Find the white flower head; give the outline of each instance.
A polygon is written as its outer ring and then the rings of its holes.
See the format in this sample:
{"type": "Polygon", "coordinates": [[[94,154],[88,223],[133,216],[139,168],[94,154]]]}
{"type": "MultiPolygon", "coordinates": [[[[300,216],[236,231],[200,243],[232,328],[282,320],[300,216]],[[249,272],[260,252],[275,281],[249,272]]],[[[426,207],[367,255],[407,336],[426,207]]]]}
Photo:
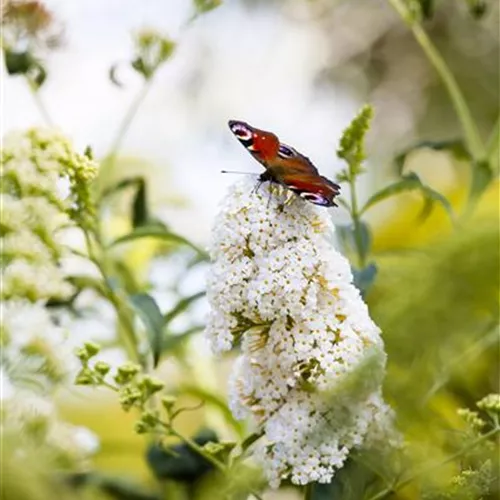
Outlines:
{"type": "Polygon", "coordinates": [[[222,206],[214,227],[210,252],[213,262],[208,279],[208,297],[211,308],[206,334],[215,353],[228,350],[241,340],[242,353],[235,366],[230,383],[230,407],[237,418],[251,416],[265,434],[255,447],[255,456],[263,465],[271,485],[276,486],[286,477],[296,484],[305,484],[312,481],[329,482],[354,448],[361,447],[371,431],[371,424],[381,414],[390,419],[391,411],[381,399],[381,385],[385,364],[385,355],[379,329],[370,319],[367,307],[353,284],[349,263],[332,245],[334,227],[327,211],[295,196],[288,200],[284,189],[263,185],[256,194],[253,181],[246,179],[232,187],[222,206]]]}

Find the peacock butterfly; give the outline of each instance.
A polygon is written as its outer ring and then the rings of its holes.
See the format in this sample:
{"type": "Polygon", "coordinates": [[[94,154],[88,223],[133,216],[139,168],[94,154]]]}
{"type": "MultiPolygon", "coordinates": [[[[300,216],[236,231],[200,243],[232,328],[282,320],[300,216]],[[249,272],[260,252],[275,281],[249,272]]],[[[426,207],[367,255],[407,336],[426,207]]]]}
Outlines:
{"type": "Polygon", "coordinates": [[[260,182],[270,181],[281,185],[291,190],[302,198],[317,205],[329,207],[337,206],[333,199],[340,193],[340,186],[321,175],[309,159],[293,148],[280,142],[276,134],[255,128],[243,121],[230,120],[228,124],[231,131],[241,143],[266,170],[259,177],[260,182]]]}

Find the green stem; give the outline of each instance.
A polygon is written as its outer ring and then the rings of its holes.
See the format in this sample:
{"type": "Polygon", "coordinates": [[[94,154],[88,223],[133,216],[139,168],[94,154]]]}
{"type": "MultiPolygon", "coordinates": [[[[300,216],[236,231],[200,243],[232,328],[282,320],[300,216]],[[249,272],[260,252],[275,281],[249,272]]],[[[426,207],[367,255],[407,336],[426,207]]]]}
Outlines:
{"type": "Polygon", "coordinates": [[[221,472],[225,474],[227,471],[227,466],[222,462],[221,462],[212,455],[208,453],[199,445],[195,441],[188,437],[181,434],[171,427],[169,425],[169,432],[184,442],[190,447],[193,451],[202,456],[209,462],[217,469],[221,472]]]}
{"type": "Polygon", "coordinates": [[[361,229],[361,220],[358,205],[356,189],[356,176],[351,173],[349,181],[351,201],[350,210],[353,221],[354,227],[354,233],[355,243],[358,255],[358,264],[360,269],[364,268],[366,264],[366,259],[365,252],[363,248],[363,245],[361,229]]]}
{"type": "MultiPolygon", "coordinates": [[[[107,299],[111,302],[115,309],[120,324],[119,333],[124,347],[129,358],[135,362],[140,363],[140,356],[137,347],[137,340],[135,335],[134,320],[129,306],[126,302],[109,283],[109,274],[106,259],[98,256],[95,250],[91,235],[86,231],[84,231],[87,249],[90,260],[96,265],[100,272],[103,279],[103,285],[107,299]]],[[[100,255],[103,253],[102,245],[100,245],[100,255]]],[[[96,237],[96,241],[100,242],[100,238],[96,237]]]]}
{"type": "Polygon", "coordinates": [[[28,79],[28,85],[33,96],[36,105],[39,111],[41,116],[45,123],[49,127],[54,127],[54,123],[47,109],[47,108],[40,95],[39,90],[33,88],[28,79]]]}
{"type": "Polygon", "coordinates": [[[304,500],[311,500],[313,499],[314,489],[314,483],[309,483],[305,485],[304,492],[304,500]]]}
{"type": "Polygon", "coordinates": [[[429,60],[436,70],[447,90],[463,129],[466,143],[469,151],[475,162],[481,161],[486,158],[486,150],[470,110],[453,74],[419,22],[416,21],[403,0],[388,0],[404,21],[410,28],[416,40],[419,44],[429,60]]]}
{"type": "MultiPolygon", "coordinates": [[[[224,474],[228,473],[229,469],[224,463],[220,461],[212,455],[208,453],[199,445],[195,441],[188,437],[180,433],[174,429],[169,425],[161,421],[158,422],[167,429],[170,434],[175,436],[182,441],[195,452],[203,457],[215,467],[219,471],[224,474]]],[[[263,500],[258,493],[251,489],[248,491],[258,500],[263,500]]]]}
{"type": "Polygon", "coordinates": [[[419,477],[424,475],[446,464],[455,460],[485,441],[489,439],[499,432],[500,428],[498,425],[492,430],[476,439],[460,450],[439,463],[435,463],[425,467],[408,477],[383,490],[369,498],[369,500],[380,500],[397,491],[409,484],[419,477]]]}
{"type": "Polygon", "coordinates": [[[153,78],[148,78],[130,105],[126,113],[114,139],[107,156],[111,159],[112,164],[113,164],[124,138],[132,123],[140,107],[150,90],[153,78]]]}

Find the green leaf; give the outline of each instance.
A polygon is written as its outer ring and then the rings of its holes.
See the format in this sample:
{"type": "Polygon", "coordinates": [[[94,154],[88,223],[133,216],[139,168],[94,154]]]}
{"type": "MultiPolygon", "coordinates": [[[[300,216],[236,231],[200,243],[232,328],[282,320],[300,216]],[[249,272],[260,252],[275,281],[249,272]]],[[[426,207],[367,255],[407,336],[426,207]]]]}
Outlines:
{"type": "Polygon", "coordinates": [[[218,7],[222,4],[222,0],[194,0],[194,4],[196,9],[198,13],[205,13],[214,9],[218,7]]]}
{"type": "Polygon", "coordinates": [[[431,19],[433,16],[435,8],[434,0],[419,0],[420,7],[422,15],[424,19],[431,19]]]}
{"type": "Polygon", "coordinates": [[[138,183],[138,188],[132,204],[132,215],[131,213],[132,224],[134,228],[146,225],[148,221],[149,217],[147,203],[147,199],[146,182],[141,177],[138,183]]]}
{"type": "Polygon", "coordinates": [[[470,201],[477,200],[487,187],[492,179],[493,175],[490,168],[489,163],[485,161],[481,161],[475,163],[472,167],[472,185],[470,195],[470,201]]]}
{"type": "Polygon", "coordinates": [[[244,452],[258,440],[263,436],[263,432],[259,433],[253,433],[246,437],[241,444],[242,453],[243,452],[244,452]]]}
{"type": "Polygon", "coordinates": [[[163,335],[163,316],[155,300],[150,295],[143,293],[131,295],[130,299],[134,307],[143,321],[147,329],[150,346],[153,356],[154,367],[156,367],[159,361],[162,349],[163,335]]]}
{"type": "Polygon", "coordinates": [[[361,270],[353,269],[353,281],[355,285],[360,291],[363,296],[364,296],[375,280],[377,272],[376,264],[372,262],[362,269],[361,270]]]}
{"type": "Polygon", "coordinates": [[[361,259],[366,258],[370,250],[372,240],[370,231],[367,225],[364,222],[360,221],[357,227],[353,224],[345,225],[336,227],[336,230],[344,250],[348,253],[353,253],[359,250],[361,259]],[[359,238],[359,248],[357,242],[355,238],[359,238]]]}
{"type": "Polygon", "coordinates": [[[147,225],[149,226],[143,226],[135,229],[131,232],[113,241],[109,246],[110,247],[144,238],[153,238],[161,240],[165,242],[189,246],[199,254],[204,260],[208,260],[208,257],[207,253],[185,238],[170,231],[165,227],[147,225]]]}
{"type": "Polygon", "coordinates": [[[35,62],[35,58],[34,58],[29,51],[17,52],[6,49],[4,53],[6,69],[9,75],[14,75],[21,74],[26,75],[35,62]]]}
{"type": "MultiPolygon", "coordinates": [[[[147,451],[146,458],[147,462],[157,479],[163,480],[168,479],[191,484],[212,469],[213,465],[204,457],[191,449],[187,444],[183,443],[174,446],[170,446],[166,449],[156,444],[151,445],[147,451]]],[[[212,430],[205,430],[198,433],[193,439],[198,445],[202,447],[209,442],[218,442],[217,435],[212,430]]]]}
{"type": "Polygon", "coordinates": [[[419,190],[422,194],[426,203],[432,203],[437,202],[446,210],[452,222],[454,222],[454,214],[451,206],[448,200],[442,195],[428,186],[422,183],[419,177],[414,173],[412,172],[404,176],[403,176],[401,180],[394,183],[379,191],[369,198],[359,213],[362,214],[367,210],[378,203],[390,197],[401,193],[415,190],[419,190]]]}
{"type": "Polygon", "coordinates": [[[132,177],[123,179],[106,189],[102,192],[101,199],[103,199],[118,192],[127,188],[131,186],[139,186],[141,182],[144,182],[144,180],[141,176],[132,177]]]}
{"type": "Polygon", "coordinates": [[[437,151],[447,151],[452,154],[453,158],[460,159],[470,160],[471,158],[470,154],[467,149],[463,139],[453,139],[455,140],[441,141],[423,141],[411,146],[396,156],[395,161],[396,168],[399,175],[402,175],[406,160],[409,154],[420,149],[431,149],[437,151]]]}
{"type": "Polygon", "coordinates": [[[145,80],[149,80],[151,77],[153,73],[153,71],[140,55],[138,56],[130,63],[133,69],[144,77],[145,80]]]}
{"type": "Polygon", "coordinates": [[[171,334],[166,336],[163,342],[162,348],[162,352],[169,352],[174,350],[191,336],[204,330],[205,327],[202,325],[198,325],[192,327],[181,333],[173,335],[171,334]]]}
{"type": "Polygon", "coordinates": [[[206,293],[203,291],[184,298],[179,301],[169,312],[165,314],[164,319],[164,325],[166,326],[176,317],[180,314],[184,312],[190,305],[192,303],[200,298],[205,296],[206,293]]]}
{"type": "Polygon", "coordinates": [[[37,90],[42,86],[45,81],[47,77],[47,73],[44,67],[40,63],[36,62],[28,71],[27,76],[29,80],[31,85],[35,89],[33,90],[37,90]]]}
{"type": "Polygon", "coordinates": [[[474,19],[478,20],[482,18],[486,14],[488,7],[486,0],[465,0],[470,14],[474,19]]]}

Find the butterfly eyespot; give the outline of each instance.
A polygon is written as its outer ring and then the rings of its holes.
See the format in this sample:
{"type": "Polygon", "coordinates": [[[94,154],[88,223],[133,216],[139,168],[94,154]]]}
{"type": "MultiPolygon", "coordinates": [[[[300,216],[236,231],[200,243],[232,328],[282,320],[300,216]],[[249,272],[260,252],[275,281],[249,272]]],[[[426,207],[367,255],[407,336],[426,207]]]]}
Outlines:
{"type": "Polygon", "coordinates": [[[236,137],[241,140],[248,140],[252,138],[253,134],[251,129],[247,125],[242,122],[230,121],[229,124],[231,130],[236,137]]]}
{"type": "Polygon", "coordinates": [[[278,154],[283,157],[286,158],[294,157],[295,153],[293,149],[289,147],[284,145],[280,145],[279,147],[278,154]]]}

